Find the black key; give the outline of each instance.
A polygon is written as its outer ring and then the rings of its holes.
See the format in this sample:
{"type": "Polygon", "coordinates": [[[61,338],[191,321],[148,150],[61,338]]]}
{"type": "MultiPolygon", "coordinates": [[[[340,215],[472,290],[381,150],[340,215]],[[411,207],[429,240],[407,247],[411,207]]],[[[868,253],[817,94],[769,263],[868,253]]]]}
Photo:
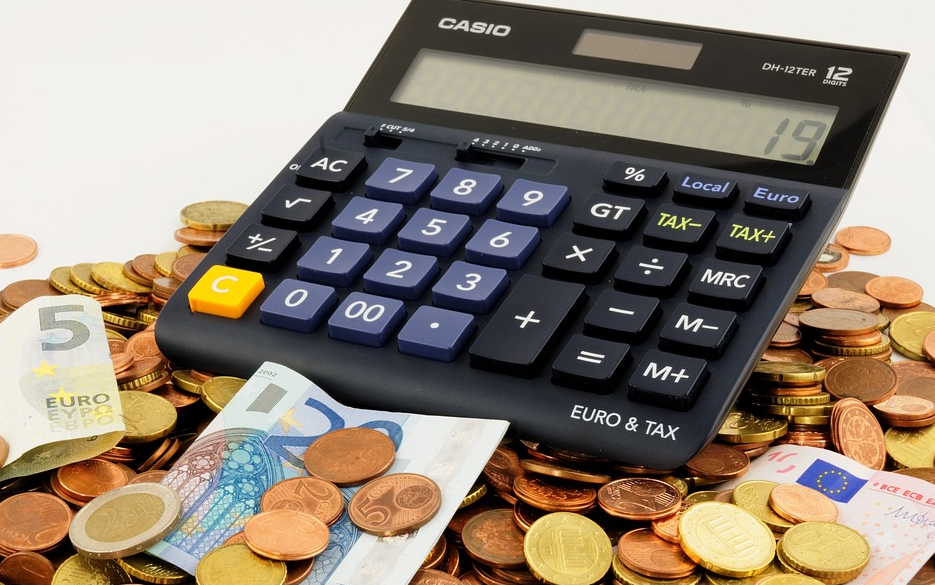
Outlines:
{"type": "Polygon", "coordinates": [[[615,287],[619,289],[633,292],[668,296],[675,290],[687,272],[688,268],[687,255],[680,252],[672,252],[647,248],[640,246],[633,246],[622,261],[615,275],[615,287]]]}
{"type": "Polygon", "coordinates": [[[538,374],[558,340],[586,299],[584,285],[552,280],[528,274],[523,276],[490,319],[471,347],[469,353],[471,366],[521,377],[532,378],[538,374]]]}
{"type": "Polygon", "coordinates": [[[612,290],[604,290],[584,318],[584,332],[588,335],[618,341],[639,342],[644,339],[660,314],[660,304],[657,298],[638,296],[612,290]]]}
{"type": "Polygon", "coordinates": [[[681,302],[672,313],[660,332],[660,348],[668,351],[683,352],[707,358],[716,358],[721,356],[737,327],[736,314],[732,312],[697,306],[681,302]]]}
{"type": "Polygon", "coordinates": [[[335,204],[330,192],[303,188],[293,185],[283,185],[276,194],[263,208],[261,212],[263,223],[279,227],[303,231],[311,230],[325,214],[335,204]]]}
{"type": "Polygon", "coordinates": [[[362,153],[319,147],[313,152],[311,156],[295,170],[297,183],[311,187],[334,191],[344,191],[364,169],[367,165],[366,159],[362,153]]]}
{"type": "Polygon", "coordinates": [[[717,241],[716,255],[723,259],[753,262],[766,265],[772,265],[777,261],[791,235],[789,222],[762,219],[736,214],[725,226],[723,231],[717,241]]]}
{"type": "Polygon", "coordinates": [[[744,211],[751,214],[784,219],[797,220],[804,217],[809,208],[811,203],[808,190],[803,189],[787,188],[759,183],[747,194],[744,200],[744,211]]]}
{"type": "Polygon", "coordinates": [[[592,392],[606,394],[611,392],[621,379],[626,365],[630,358],[629,353],[630,347],[626,344],[591,338],[579,334],[573,336],[561,351],[552,366],[552,383],[559,385],[592,392]]]}
{"type": "Polygon", "coordinates": [[[731,262],[710,258],[702,264],[688,288],[688,300],[694,303],[737,310],[745,310],[749,308],[760,289],[763,280],[762,276],[763,270],[758,266],[731,262]]]}
{"type": "Polygon", "coordinates": [[[673,200],[678,202],[691,203],[720,208],[727,207],[732,203],[738,192],[736,181],[727,178],[703,175],[692,173],[685,173],[673,187],[673,200]]]}
{"type": "Polygon", "coordinates": [[[655,350],[651,350],[646,353],[629,380],[629,389],[628,396],[631,400],[665,407],[676,410],[685,411],[690,409],[708,377],[705,360],[681,356],[655,350]]]}
{"type": "Polygon", "coordinates": [[[567,233],[562,235],[543,260],[543,275],[551,278],[555,278],[588,284],[594,284],[601,280],[604,274],[617,255],[616,246],[614,242],[585,237],[567,233]]]}
{"type": "Polygon", "coordinates": [[[619,161],[614,163],[605,175],[603,185],[605,190],[610,191],[621,192],[645,196],[654,196],[658,194],[668,181],[666,171],[661,168],[651,167],[623,161],[619,161]]]}
{"type": "Polygon", "coordinates": [[[641,200],[605,193],[599,192],[593,194],[586,204],[580,208],[574,219],[574,232],[594,237],[619,241],[629,238],[645,213],[645,204],[641,200]]]}
{"type": "Polygon", "coordinates": [[[713,231],[716,224],[715,213],[710,210],[704,210],[666,204],[661,204],[655,213],[650,216],[643,233],[645,244],[661,247],[668,249],[684,251],[696,251],[704,245],[713,231]]]}
{"type": "Polygon", "coordinates": [[[271,272],[279,269],[283,263],[299,245],[298,234],[294,231],[276,228],[254,223],[248,225],[227,249],[227,263],[231,266],[261,272],[271,272]]]}

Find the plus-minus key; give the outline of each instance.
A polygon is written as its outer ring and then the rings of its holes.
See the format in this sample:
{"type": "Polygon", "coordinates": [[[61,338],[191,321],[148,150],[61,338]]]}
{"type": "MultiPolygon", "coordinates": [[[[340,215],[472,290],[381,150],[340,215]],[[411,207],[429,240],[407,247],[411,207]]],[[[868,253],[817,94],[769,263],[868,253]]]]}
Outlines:
{"type": "Polygon", "coordinates": [[[527,378],[535,377],[577,312],[584,304],[586,297],[584,286],[578,284],[556,281],[532,275],[525,275],[512,290],[470,348],[470,364],[474,367],[527,378]]]}

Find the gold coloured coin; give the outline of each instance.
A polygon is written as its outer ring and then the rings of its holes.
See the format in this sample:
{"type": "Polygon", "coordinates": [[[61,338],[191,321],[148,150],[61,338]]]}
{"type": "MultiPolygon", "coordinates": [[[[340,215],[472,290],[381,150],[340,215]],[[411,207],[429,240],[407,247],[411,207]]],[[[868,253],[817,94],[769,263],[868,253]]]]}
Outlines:
{"type": "Polygon", "coordinates": [[[895,427],[888,429],[884,435],[886,452],[896,465],[901,468],[931,467],[935,458],[935,425],[915,429],[906,429],[895,427]]]}
{"type": "Polygon", "coordinates": [[[748,577],[762,573],[769,567],[775,554],[775,541],[772,531],[761,521],[750,513],[734,505],[715,501],[695,503],[683,513],[679,523],[682,548],[696,563],[712,572],[729,577],[748,577]],[[711,538],[711,534],[717,534],[720,538],[711,538]]]}
{"type": "Polygon", "coordinates": [[[165,437],[174,430],[179,416],[174,406],[166,399],[154,394],[131,390],[120,392],[121,402],[126,430],[122,442],[131,444],[146,443],[165,437]]]}
{"type": "Polygon", "coordinates": [[[824,582],[803,574],[789,573],[785,573],[767,576],[762,579],[757,581],[756,585],[822,585],[824,582]]]}
{"type": "Polygon", "coordinates": [[[123,486],[98,496],[76,513],[69,529],[69,537],[76,551],[88,557],[98,559],[111,559],[129,556],[145,549],[159,541],[175,527],[181,515],[181,500],[173,489],[157,483],[143,483],[123,486]]]}
{"type": "Polygon", "coordinates": [[[865,538],[855,530],[842,524],[830,522],[805,522],[792,527],[783,536],[778,546],[778,555],[782,561],[797,571],[816,578],[827,584],[833,585],[849,581],[857,577],[870,560],[870,547],[865,538]]]}
{"type": "Polygon", "coordinates": [[[534,522],[527,531],[523,546],[527,564],[531,573],[542,581],[554,585],[591,585],[603,578],[612,564],[614,554],[610,540],[602,528],[593,521],[579,514],[564,512],[556,512],[545,515],[534,522]]]}
{"type": "Polygon", "coordinates": [[[935,329],[935,313],[926,311],[918,311],[904,314],[894,319],[889,328],[889,335],[894,348],[905,356],[918,361],[926,361],[923,349],[924,340],[927,334],[935,329]]]}
{"type": "Polygon", "coordinates": [[[658,579],[646,576],[636,572],[629,568],[615,555],[612,562],[612,574],[617,584],[622,585],[698,585],[705,581],[705,573],[699,570],[691,575],[677,579],[658,579]]]}
{"type": "Polygon", "coordinates": [[[79,263],[70,267],[69,272],[69,277],[72,283],[88,293],[96,295],[106,294],[110,291],[97,283],[92,277],[92,263],[79,263]]]}
{"type": "Polygon", "coordinates": [[[751,376],[751,382],[793,385],[813,385],[823,380],[825,375],[825,369],[815,364],[795,362],[773,362],[763,361],[758,363],[751,376]]]}
{"type": "Polygon", "coordinates": [[[91,293],[79,287],[73,283],[70,277],[71,266],[62,266],[54,269],[50,272],[49,279],[49,284],[58,291],[67,294],[77,294],[89,297],[91,293]]]}
{"type": "Polygon", "coordinates": [[[578,482],[602,485],[605,484],[611,480],[611,476],[603,473],[580,470],[555,463],[533,459],[521,460],[520,465],[524,470],[578,482]]]}
{"type": "Polygon", "coordinates": [[[219,413],[246,383],[246,379],[230,376],[215,376],[204,382],[202,386],[202,398],[206,405],[215,413],[219,413]]]}
{"type": "Polygon", "coordinates": [[[230,228],[247,208],[247,204],[231,201],[204,201],[185,206],[180,212],[180,219],[186,226],[200,230],[213,231],[226,230],[230,228]]]}
{"type": "Polygon", "coordinates": [[[203,556],[196,567],[195,576],[197,585],[229,585],[233,583],[249,583],[253,585],[284,585],[288,568],[284,562],[261,557],[257,555],[244,542],[224,545],[209,552],[203,556]]]}
{"type": "Polygon", "coordinates": [[[52,581],[52,585],[69,585],[79,583],[83,585],[120,585],[131,583],[131,578],[121,566],[114,560],[98,560],[87,557],[81,554],[75,554],[64,561],[57,569],[52,581]]]}
{"type": "Polygon", "coordinates": [[[733,490],[731,498],[734,504],[749,512],[765,523],[773,532],[781,533],[787,531],[794,523],[777,514],[769,505],[769,497],[772,490],[780,484],[764,480],[749,480],[739,483],[733,490]]]}
{"type": "Polygon", "coordinates": [[[162,585],[172,585],[184,583],[190,579],[190,575],[179,568],[163,560],[145,553],[139,553],[125,558],[117,559],[118,564],[132,577],[151,583],[162,585]]]}
{"type": "Polygon", "coordinates": [[[92,265],[91,272],[91,277],[99,284],[110,291],[120,292],[141,293],[148,293],[152,291],[151,287],[137,283],[126,277],[123,271],[123,264],[116,262],[99,262],[92,265]]]}

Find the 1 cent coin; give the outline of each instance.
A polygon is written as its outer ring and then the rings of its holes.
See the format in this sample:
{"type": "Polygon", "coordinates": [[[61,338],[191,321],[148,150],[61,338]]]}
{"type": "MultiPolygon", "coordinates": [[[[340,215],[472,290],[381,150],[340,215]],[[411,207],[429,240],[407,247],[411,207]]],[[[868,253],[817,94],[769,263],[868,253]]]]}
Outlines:
{"type": "Polygon", "coordinates": [[[487,565],[500,568],[517,568],[526,566],[523,548],[524,532],[520,530],[513,518],[514,514],[513,510],[508,508],[500,508],[486,511],[475,516],[465,524],[462,533],[462,542],[467,553],[474,559],[487,565]]]}
{"type": "Polygon", "coordinates": [[[304,456],[305,466],[310,475],[330,481],[339,486],[352,486],[359,485],[385,473],[391,466],[395,459],[395,444],[387,435],[379,431],[364,427],[350,427],[326,433],[311,443],[304,456]]]}
{"type": "Polygon", "coordinates": [[[351,520],[356,526],[365,532],[379,536],[389,536],[407,533],[423,526],[433,518],[441,507],[441,490],[433,480],[423,475],[412,473],[399,473],[382,476],[372,480],[360,488],[351,499],[348,505],[348,513],[351,520]]]}

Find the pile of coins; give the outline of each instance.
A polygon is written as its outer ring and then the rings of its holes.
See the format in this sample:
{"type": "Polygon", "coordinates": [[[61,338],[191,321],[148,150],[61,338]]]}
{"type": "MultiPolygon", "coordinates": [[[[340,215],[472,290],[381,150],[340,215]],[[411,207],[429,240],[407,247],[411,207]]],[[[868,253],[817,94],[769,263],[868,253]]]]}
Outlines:
{"type": "MultiPolygon", "coordinates": [[[[870,556],[862,535],[837,522],[837,507],[821,493],[800,485],[742,479],[752,460],[773,445],[787,443],[833,449],[870,468],[892,470],[935,482],[935,308],[922,302],[922,289],[907,279],[846,271],[850,254],[880,254],[889,248],[888,238],[876,229],[860,227],[842,229],[820,258],[715,441],[680,469],[655,470],[521,440],[508,440],[499,447],[411,582],[415,584],[580,585],[847,583],[858,575],[870,556]],[[816,557],[815,541],[836,543],[816,557]],[[717,489],[726,480],[740,480],[733,490],[717,489]]],[[[166,360],[156,345],[152,329],[160,308],[246,206],[237,203],[207,202],[185,207],[176,239],[183,245],[178,251],[140,255],[124,263],[101,262],[58,268],[46,280],[17,282],[0,291],[0,319],[38,295],[72,293],[95,297],[104,308],[114,370],[128,427],[122,441],[100,456],[0,485],[0,583],[38,585],[73,582],[144,583],[302,583],[329,542],[329,527],[346,515],[361,531],[388,538],[418,530],[438,512],[442,495],[432,480],[416,474],[390,472],[396,454],[391,440],[377,430],[348,428],[321,436],[305,452],[305,475],[274,484],[261,497],[260,508],[228,542],[204,555],[194,577],[142,551],[179,522],[169,469],[246,380],[195,369],[180,369],[166,360]],[[142,510],[158,501],[160,512],[119,538],[100,533],[101,519],[142,510]],[[399,490],[416,495],[409,510],[376,518],[365,512],[399,490]],[[357,488],[346,505],[341,488],[357,488]]],[[[911,583],[935,584],[935,566],[930,561],[911,583]]],[[[6,444],[0,437],[0,464],[6,458],[6,444]]]]}

